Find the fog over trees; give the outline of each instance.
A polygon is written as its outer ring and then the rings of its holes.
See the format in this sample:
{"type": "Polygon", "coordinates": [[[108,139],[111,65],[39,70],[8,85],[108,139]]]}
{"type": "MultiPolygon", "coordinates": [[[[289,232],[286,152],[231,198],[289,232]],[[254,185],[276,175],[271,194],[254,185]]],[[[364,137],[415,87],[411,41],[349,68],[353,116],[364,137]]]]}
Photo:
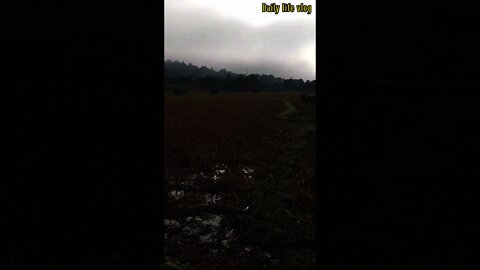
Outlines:
{"type": "Polygon", "coordinates": [[[272,75],[261,74],[240,74],[231,72],[225,69],[215,70],[211,67],[203,66],[199,67],[190,63],[186,63],[173,60],[166,60],[164,63],[165,86],[179,86],[201,91],[211,90],[228,91],[251,91],[255,90],[266,91],[315,91],[316,80],[311,81],[307,80],[290,78],[290,79],[279,78],[272,75]]]}

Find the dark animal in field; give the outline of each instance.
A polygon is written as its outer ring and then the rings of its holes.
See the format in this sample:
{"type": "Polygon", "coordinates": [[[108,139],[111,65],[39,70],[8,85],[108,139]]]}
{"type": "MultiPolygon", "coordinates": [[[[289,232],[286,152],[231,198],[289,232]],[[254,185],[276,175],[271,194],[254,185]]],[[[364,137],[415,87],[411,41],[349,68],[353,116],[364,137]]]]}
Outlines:
{"type": "Polygon", "coordinates": [[[175,90],[174,93],[176,95],[185,95],[186,93],[186,91],[184,90],[175,90]]]}
{"type": "Polygon", "coordinates": [[[220,93],[216,90],[211,90],[210,93],[210,95],[217,95],[220,93]]]}
{"type": "Polygon", "coordinates": [[[257,94],[261,91],[257,90],[254,90],[252,92],[255,94],[257,94]]]}
{"type": "Polygon", "coordinates": [[[316,96],[313,94],[303,94],[301,97],[302,104],[303,103],[315,103],[316,101],[316,96]]]}

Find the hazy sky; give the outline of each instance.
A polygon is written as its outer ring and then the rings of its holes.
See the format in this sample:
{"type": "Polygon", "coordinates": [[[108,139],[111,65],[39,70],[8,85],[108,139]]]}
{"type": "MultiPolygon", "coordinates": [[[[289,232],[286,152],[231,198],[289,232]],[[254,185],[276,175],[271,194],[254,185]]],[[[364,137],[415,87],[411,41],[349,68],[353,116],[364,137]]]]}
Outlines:
{"type": "Polygon", "coordinates": [[[291,1],[283,1],[284,3],[312,5],[313,10],[311,15],[296,11],[292,13],[262,13],[262,3],[270,4],[274,3],[281,5],[282,1],[275,2],[263,2],[259,0],[165,0],[165,59],[184,61],[201,66],[205,65],[214,69],[225,68],[233,72],[244,73],[263,73],[288,78],[302,78],[307,81],[315,79],[315,0],[291,1]]]}

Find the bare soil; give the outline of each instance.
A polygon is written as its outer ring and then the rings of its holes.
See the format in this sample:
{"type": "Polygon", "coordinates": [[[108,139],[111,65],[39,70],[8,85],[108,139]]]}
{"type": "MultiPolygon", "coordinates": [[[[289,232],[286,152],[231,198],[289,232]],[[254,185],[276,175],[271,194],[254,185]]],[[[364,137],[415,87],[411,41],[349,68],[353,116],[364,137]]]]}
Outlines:
{"type": "Polygon", "coordinates": [[[221,93],[215,96],[200,92],[179,96],[166,92],[165,97],[165,147],[167,207],[165,214],[165,249],[169,268],[194,269],[315,269],[315,156],[315,126],[313,121],[301,121],[306,118],[315,119],[315,104],[301,104],[300,94],[294,93],[221,93]],[[298,122],[283,119],[278,115],[294,106],[298,122]],[[291,105],[287,109],[285,100],[291,105]]]}

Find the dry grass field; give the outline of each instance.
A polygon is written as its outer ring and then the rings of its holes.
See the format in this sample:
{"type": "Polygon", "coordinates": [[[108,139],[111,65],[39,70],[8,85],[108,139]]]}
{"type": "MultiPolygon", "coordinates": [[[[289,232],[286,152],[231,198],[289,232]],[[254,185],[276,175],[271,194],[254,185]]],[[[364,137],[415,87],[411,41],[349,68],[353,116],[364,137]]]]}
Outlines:
{"type": "Polygon", "coordinates": [[[191,92],[179,96],[167,91],[165,95],[165,156],[167,204],[165,215],[165,248],[168,261],[183,269],[313,269],[315,265],[314,243],[315,239],[315,128],[314,121],[305,121],[315,117],[315,104],[302,104],[299,93],[222,93],[214,96],[204,92],[191,92]],[[287,109],[287,102],[296,109],[288,121],[278,116],[287,109]]]}

